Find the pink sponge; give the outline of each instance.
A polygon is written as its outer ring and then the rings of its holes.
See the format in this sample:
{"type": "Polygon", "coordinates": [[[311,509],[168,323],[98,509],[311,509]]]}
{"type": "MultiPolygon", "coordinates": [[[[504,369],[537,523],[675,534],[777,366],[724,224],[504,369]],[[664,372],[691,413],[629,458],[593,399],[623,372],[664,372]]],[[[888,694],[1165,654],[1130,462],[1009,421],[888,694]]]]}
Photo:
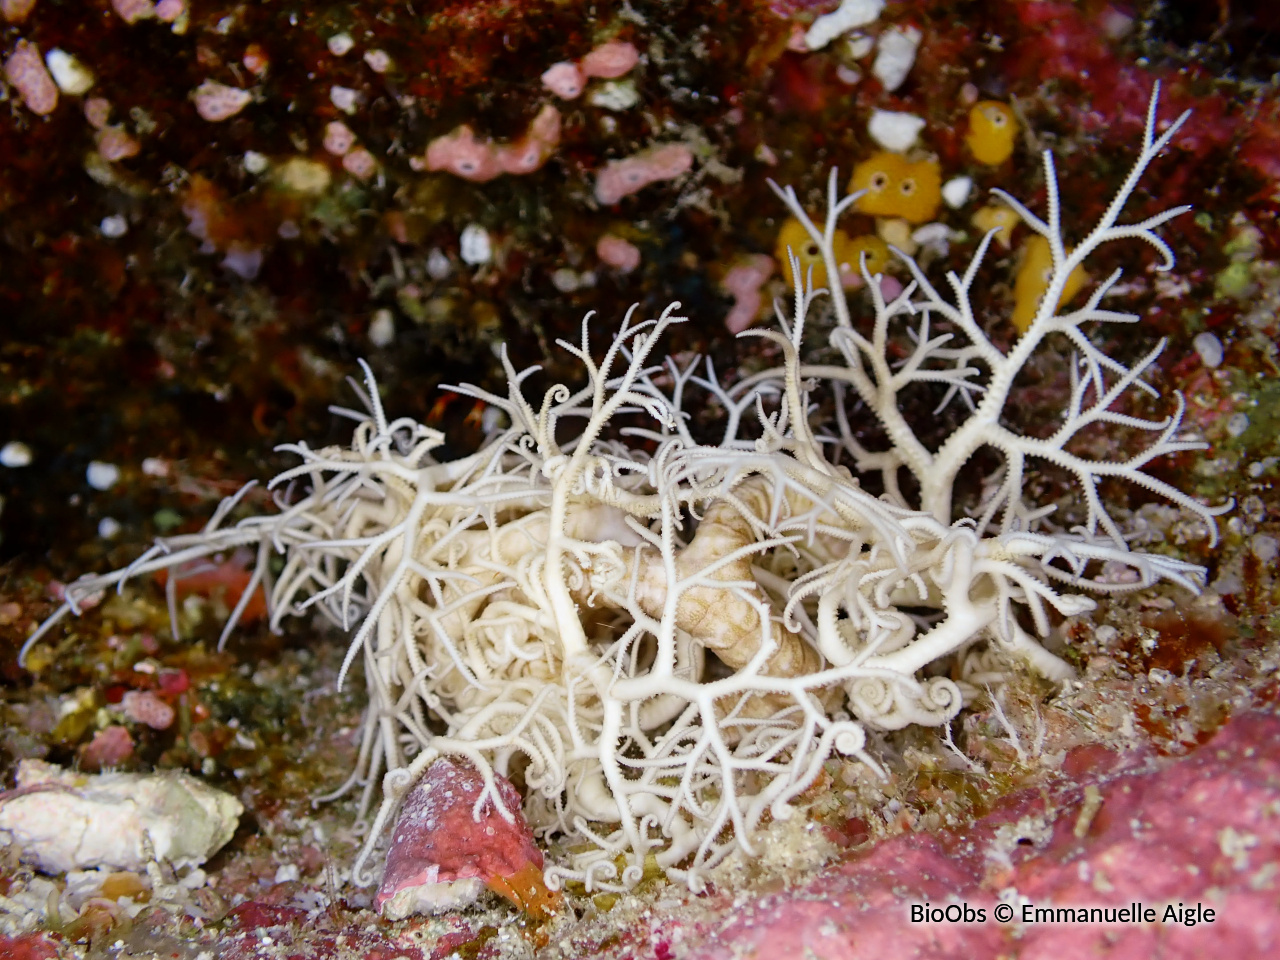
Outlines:
{"type": "Polygon", "coordinates": [[[611,205],[655,182],[672,179],[682,175],[691,168],[693,160],[692,150],[684,144],[672,143],[650,148],[630,157],[610,162],[598,173],[595,190],[596,199],[602,204],[611,205]]]}

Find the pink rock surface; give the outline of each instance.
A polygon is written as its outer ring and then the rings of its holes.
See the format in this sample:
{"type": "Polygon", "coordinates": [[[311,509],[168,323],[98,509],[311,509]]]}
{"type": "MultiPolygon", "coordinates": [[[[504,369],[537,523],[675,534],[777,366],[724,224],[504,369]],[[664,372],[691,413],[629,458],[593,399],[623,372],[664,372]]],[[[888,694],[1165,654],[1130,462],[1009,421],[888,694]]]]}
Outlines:
{"type": "Polygon", "coordinates": [[[692,151],[685,144],[673,143],[654,147],[624,159],[608,162],[598,175],[595,190],[596,199],[602,204],[611,205],[655,182],[673,179],[685,173],[691,168],[693,159],[692,151]]]}
{"type": "Polygon", "coordinates": [[[378,910],[390,919],[401,919],[414,913],[440,912],[473,902],[487,886],[534,913],[547,909],[551,896],[542,884],[543,856],[523,815],[520,795],[506,778],[495,774],[497,792],[512,819],[508,820],[488,798],[476,809],[486,787],[483,776],[463,760],[446,757],[435,761],[405,798],[393,831],[386,867],[375,901],[378,910]]]}
{"type": "Polygon", "coordinates": [[[736,958],[867,960],[926,957],[942,960],[995,956],[1033,960],[1259,958],[1280,956],[1280,722],[1275,713],[1258,711],[1233,719],[1203,748],[1177,761],[1136,754],[1103,756],[1084,747],[1067,764],[1086,771],[1040,791],[1016,793],[964,833],[902,835],[877,844],[867,854],[835,864],[801,886],[739,906],[730,890],[702,903],[720,922],[704,920],[705,914],[653,916],[626,938],[632,946],[605,952],[612,956],[680,955],[709,960],[736,958]],[[1022,906],[1123,908],[1135,903],[1154,911],[1155,921],[1083,923],[1020,922],[1022,906]],[[912,922],[911,907],[927,903],[936,908],[985,912],[985,922],[912,922]],[[996,922],[993,910],[1004,901],[1013,905],[1014,922],[996,922]],[[1102,805],[1085,804],[1087,787],[1095,788],[1102,805]],[[1189,926],[1186,910],[1198,908],[1200,921],[1189,926]]]}

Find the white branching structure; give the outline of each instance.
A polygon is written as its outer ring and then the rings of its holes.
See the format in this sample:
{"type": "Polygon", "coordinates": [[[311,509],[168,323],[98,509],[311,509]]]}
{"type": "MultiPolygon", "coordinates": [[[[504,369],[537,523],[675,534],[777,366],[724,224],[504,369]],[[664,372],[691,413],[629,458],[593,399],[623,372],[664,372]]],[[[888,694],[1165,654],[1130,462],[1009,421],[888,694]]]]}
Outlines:
{"type": "MultiPolygon", "coordinates": [[[[623,889],[640,879],[647,855],[692,886],[734,849],[749,852],[762,819],[785,817],[835,753],[867,762],[865,730],[943,723],[1016,657],[1053,679],[1071,672],[1020,621],[1046,635],[1052,610],[1069,616],[1092,608],[1088,593],[1115,593],[1167,580],[1197,590],[1204,570],[1172,558],[1133,551],[1096,489],[1108,476],[1141,484],[1214,527],[1218,512],[1142,471],[1156,457],[1202,446],[1179,437],[1182,400],[1168,418],[1153,422],[1124,411],[1132,391],[1156,392],[1144,382],[1160,347],[1130,367],[1104,353],[1090,336],[1097,325],[1138,319],[1100,306],[1119,273],[1099,285],[1080,310],[1055,310],[1068,275],[1104,242],[1133,237],[1155,246],[1170,267],[1172,251],[1153,231],[1184,208],[1126,225],[1119,218],[1139,179],[1183,121],[1157,137],[1154,96],[1139,158],[1100,222],[1072,249],[1063,237],[1053,160],[1044,156],[1050,199],[1047,220],[1000,194],[1052,248],[1053,273],[1035,321],[1006,354],[985,335],[974,313],[973,288],[989,235],[964,275],[948,274],[946,295],[901,254],[915,281],[889,304],[868,276],[875,316],[855,321],[841,290],[831,291],[838,364],[806,364],[802,343],[817,291],[799,289],[781,331],[756,332],[779,347],[784,366],[726,388],[707,364],[652,363],[653,351],[679,304],[642,323],[631,314],[598,360],[583,326],[579,344],[562,343],[585,367],[586,387],[553,386],[534,402],[521,389],[533,369],[517,372],[506,360],[507,394],[455,387],[503,412],[506,423],[474,455],[441,464],[431,456],[442,435],[412,420],[387,420],[368,369],[366,405],[349,448],[288,447],[302,462],[272,480],[278,512],[226,525],[238,498],[225,501],[202,533],[164,539],[125,570],[79,580],[67,588],[67,603],[26,645],[93,593],[142,574],[245,548],[258,551],[252,584],[266,589],[273,627],[314,607],[352,636],[342,674],[361,657],[370,696],[357,768],[334,796],[357,788],[369,810],[382,783],[381,803],[353,875],[368,882],[367,861],[403,793],[438,755],[465,756],[484,774],[499,808],[494,772],[524,783],[529,820],[566,850],[547,870],[551,883],[576,878],[592,889],[623,889]],[[1004,421],[1015,377],[1049,337],[1067,337],[1077,353],[1071,388],[1057,431],[1045,439],[1020,435],[1004,421]],[[1047,461],[1074,477],[1088,512],[1081,526],[1066,531],[1027,496],[1027,477],[1035,460],[1047,461]],[[934,450],[919,438],[903,399],[922,384],[969,402],[969,416],[934,450]],[[874,453],[855,440],[844,405],[821,431],[811,423],[810,392],[819,386],[856,399],[883,427],[890,445],[874,453]],[[982,446],[994,448],[1005,464],[976,516],[953,516],[956,475],[982,446]],[[1120,463],[1088,458],[1071,440],[1095,424],[1151,433],[1151,443],[1120,463]],[[694,404],[724,410],[718,443],[700,442],[688,413],[694,404]],[[841,459],[881,481],[882,495],[872,496],[841,459]],[[915,346],[894,366],[889,347],[894,338],[915,346]],[[949,673],[921,671],[946,659],[949,673]]],[[[829,277],[839,276],[832,245],[838,218],[855,198],[838,198],[833,171],[824,226],[810,222],[791,189],[778,193],[823,251],[829,277]]],[[[226,627],[230,632],[252,592],[247,589],[226,627]]]]}

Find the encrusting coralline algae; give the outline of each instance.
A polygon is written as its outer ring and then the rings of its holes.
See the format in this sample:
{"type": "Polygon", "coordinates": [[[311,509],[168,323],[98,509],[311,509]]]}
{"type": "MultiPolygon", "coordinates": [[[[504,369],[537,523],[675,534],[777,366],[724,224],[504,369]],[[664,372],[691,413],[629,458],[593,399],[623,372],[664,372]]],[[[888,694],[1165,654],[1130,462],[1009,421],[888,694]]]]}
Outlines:
{"type": "MultiPolygon", "coordinates": [[[[818,291],[803,285],[777,331],[745,331],[775,344],[784,364],[726,387],[708,363],[656,363],[654,351],[680,305],[638,322],[634,307],[600,358],[583,330],[579,344],[561,343],[586,369],[586,386],[555,385],[531,401],[521,388],[536,368],[518,371],[503,357],[509,383],[505,397],[467,386],[451,388],[485,402],[506,417],[476,454],[443,463],[433,457],[443,435],[410,419],[388,420],[366,367],[367,393],[350,448],[287,446],[302,462],[271,480],[279,512],[226,523],[241,495],[225,500],[202,533],[162,539],[130,567],[69,585],[66,604],[29,639],[27,647],[94,593],[142,574],[240,548],[257,550],[255,573],[226,626],[229,633],[260,583],[269,597],[272,627],[313,607],[353,635],[342,673],[362,657],[369,697],[357,769],[333,796],[359,788],[367,810],[381,781],[382,803],[352,876],[371,883],[370,858],[406,790],[441,756],[467,761],[485,783],[474,804],[511,813],[498,776],[522,780],[524,812],[535,831],[564,838],[566,853],[546,867],[548,884],[579,880],[591,891],[632,887],[652,855],[669,876],[698,888],[710,868],[734,851],[749,853],[763,818],[785,818],[836,753],[874,765],[865,730],[947,722],[980,688],[1019,659],[1049,678],[1065,679],[1072,671],[1018,621],[1023,610],[1043,637],[1051,609],[1068,616],[1092,609],[1094,594],[1121,593],[1166,580],[1197,591],[1204,569],[1170,557],[1133,550],[1097,491],[1103,477],[1138,484],[1214,527],[1225,506],[1209,507],[1143,470],[1155,458],[1204,445],[1181,435],[1182,401],[1161,421],[1124,412],[1131,392],[1157,393],[1145,380],[1163,343],[1130,366],[1104,352],[1082,326],[1138,319],[1101,307],[1120,271],[1097,286],[1080,309],[1057,313],[1067,278],[1102,244],[1131,237],[1150,243],[1171,267],[1171,249],[1153,232],[1185,207],[1125,225],[1118,221],[1140,178],[1186,117],[1157,135],[1153,94],[1139,158],[1098,225],[1072,249],[1064,241],[1054,163],[1046,153],[1047,218],[997,193],[1051,249],[1052,275],[1035,317],[1006,353],[984,334],[970,297],[991,233],[963,275],[948,273],[946,294],[899,252],[914,281],[890,303],[866,275],[875,317],[856,324],[842,289],[830,290],[834,363],[808,363],[801,355],[818,291]],[[1008,426],[1005,415],[1015,378],[1048,339],[1064,338],[1074,352],[1069,394],[1053,434],[1027,437],[1008,426]],[[1081,499],[1083,521],[1067,530],[1027,492],[1032,460],[1046,462],[1072,478],[1081,499]],[[924,396],[968,405],[968,417],[935,449],[922,441],[907,413],[924,396]],[[984,446],[1002,461],[972,516],[957,510],[956,476],[984,446]],[[1150,439],[1122,462],[1091,458],[1081,439],[1095,428],[1150,439]],[[878,419],[890,443],[883,451],[860,445],[848,420],[863,408],[878,419]],[[696,404],[724,411],[718,443],[693,436],[690,412],[696,404]],[[820,389],[834,396],[835,422],[811,423],[811,401],[820,389]],[[883,494],[866,491],[859,477],[876,478],[883,494]],[[924,671],[945,659],[949,672],[924,671]]],[[[839,276],[833,243],[838,218],[858,197],[838,197],[833,171],[824,223],[811,221],[791,189],[777,192],[821,251],[827,277],[839,276]]]]}

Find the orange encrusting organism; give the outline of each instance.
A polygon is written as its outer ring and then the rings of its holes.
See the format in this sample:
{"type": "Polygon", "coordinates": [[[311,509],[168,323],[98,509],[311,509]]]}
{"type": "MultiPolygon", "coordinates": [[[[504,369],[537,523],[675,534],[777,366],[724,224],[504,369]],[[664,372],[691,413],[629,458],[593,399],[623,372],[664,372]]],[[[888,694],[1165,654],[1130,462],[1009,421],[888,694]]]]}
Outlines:
{"type": "MultiPolygon", "coordinates": [[[[1015,306],[1010,320],[1020,333],[1025,333],[1033,322],[1053,272],[1052,254],[1048,239],[1038,234],[1029,239],[1023,247],[1014,286],[1015,306]]],[[[1060,308],[1071,300],[1090,278],[1082,266],[1077,266],[1068,277],[1055,309],[1060,308]]]]}
{"type": "Polygon", "coordinates": [[[879,217],[901,217],[914,225],[933,219],[941,200],[941,172],[938,160],[930,158],[911,162],[900,154],[882,150],[856,166],[849,186],[849,193],[865,191],[856,204],[857,211],[879,217]]]}
{"type": "Polygon", "coordinates": [[[1002,102],[989,100],[976,103],[969,113],[969,128],[965,141],[974,158],[981,163],[993,166],[1001,164],[1010,157],[1013,152],[1017,130],[1017,120],[1011,108],[1002,102]]]}

